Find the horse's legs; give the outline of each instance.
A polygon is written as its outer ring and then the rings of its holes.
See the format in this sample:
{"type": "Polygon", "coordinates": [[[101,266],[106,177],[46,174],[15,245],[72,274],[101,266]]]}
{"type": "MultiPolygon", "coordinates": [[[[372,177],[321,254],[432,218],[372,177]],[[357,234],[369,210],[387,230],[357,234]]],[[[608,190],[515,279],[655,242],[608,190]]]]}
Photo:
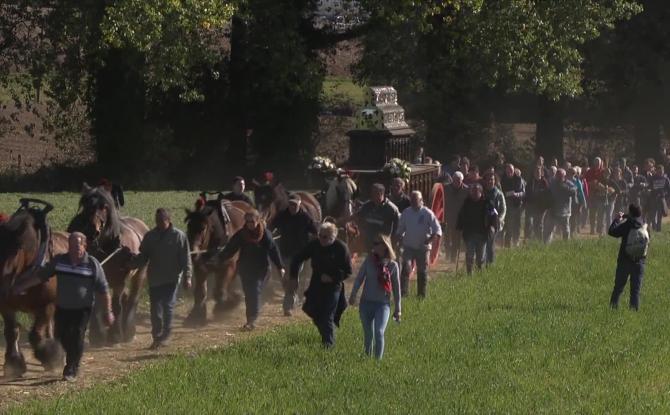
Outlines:
{"type": "Polygon", "coordinates": [[[185,325],[190,326],[198,326],[206,324],[207,316],[206,304],[207,296],[207,277],[208,273],[203,269],[196,269],[194,277],[195,282],[193,287],[194,293],[193,295],[194,299],[194,306],[184,322],[185,325]]]}
{"type": "Polygon", "coordinates": [[[134,339],[136,331],[136,313],[140,295],[146,276],[146,266],[136,272],[132,277],[130,287],[128,293],[123,296],[122,305],[123,310],[122,325],[123,334],[122,341],[126,342],[130,342],[134,339]]]}
{"type": "Polygon", "coordinates": [[[24,357],[19,347],[19,327],[16,318],[16,314],[13,312],[3,312],[2,315],[4,322],[4,335],[6,343],[6,347],[4,367],[4,377],[9,378],[14,378],[22,376],[26,372],[27,368],[24,357]]]}
{"type": "Polygon", "coordinates": [[[29,340],[34,352],[35,358],[39,360],[47,371],[53,370],[61,366],[63,361],[63,351],[59,342],[52,335],[52,325],[54,321],[55,309],[55,305],[51,304],[35,311],[35,318],[33,326],[29,334],[29,340]]]}
{"type": "Polygon", "coordinates": [[[114,324],[108,329],[107,342],[111,345],[118,344],[123,337],[122,327],[123,309],[123,305],[122,300],[125,294],[125,285],[121,284],[110,287],[112,292],[111,295],[111,302],[112,312],[115,318],[114,324]]]}
{"type": "Polygon", "coordinates": [[[233,291],[231,285],[236,275],[236,261],[231,260],[225,262],[217,274],[215,289],[215,298],[216,302],[214,312],[219,318],[222,313],[230,310],[235,307],[241,302],[242,298],[238,293],[233,291]]]}

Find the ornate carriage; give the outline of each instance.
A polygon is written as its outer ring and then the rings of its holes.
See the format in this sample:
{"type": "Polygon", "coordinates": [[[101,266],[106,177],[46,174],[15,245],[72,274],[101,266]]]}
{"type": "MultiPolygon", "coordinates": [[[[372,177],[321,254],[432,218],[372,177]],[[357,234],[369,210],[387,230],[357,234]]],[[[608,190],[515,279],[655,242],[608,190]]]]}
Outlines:
{"type": "Polygon", "coordinates": [[[442,224],[445,220],[444,207],[444,187],[438,180],[442,167],[438,164],[414,164],[413,156],[418,148],[414,140],[415,132],[406,122],[404,110],[398,103],[397,91],[391,86],[369,87],[364,107],[358,111],[356,119],[356,129],[348,132],[350,157],[344,168],[348,170],[365,196],[372,183],[379,182],[388,186],[393,178],[401,175],[391,173],[387,167],[389,162],[395,159],[409,163],[409,172],[405,177],[409,191],[418,190],[423,194],[426,205],[431,208],[442,224]]]}

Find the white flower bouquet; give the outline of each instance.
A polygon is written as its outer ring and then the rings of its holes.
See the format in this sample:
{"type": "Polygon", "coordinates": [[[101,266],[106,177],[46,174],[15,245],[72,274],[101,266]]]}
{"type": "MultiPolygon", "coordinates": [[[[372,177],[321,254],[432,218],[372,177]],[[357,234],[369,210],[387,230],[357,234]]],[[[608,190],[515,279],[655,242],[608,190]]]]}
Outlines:
{"type": "Polygon", "coordinates": [[[307,169],[314,172],[319,172],[324,173],[330,171],[335,170],[336,166],[328,157],[315,156],[309,164],[307,169]]]}
{"type": "Polygon", "coordinates": [[[393,158],[383,166],[383,171],[391,177],[399,177],[406,180],[410,179],[411,173],[411,169],[410,164],[406,161],[397,158],[393,158]]]}

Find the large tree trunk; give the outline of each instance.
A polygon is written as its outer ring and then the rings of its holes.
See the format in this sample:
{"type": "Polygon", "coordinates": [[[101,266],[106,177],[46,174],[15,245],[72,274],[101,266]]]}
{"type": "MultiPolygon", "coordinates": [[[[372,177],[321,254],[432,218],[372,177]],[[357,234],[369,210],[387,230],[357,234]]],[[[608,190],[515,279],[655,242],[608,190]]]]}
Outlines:
{"type": "Polygon", "coordinates": [[[552,101],[543,96],[538,98],[538,114],[536,124],[536,146],[535,151],[537,155],[542,155],[547,161],[556,158],[563,161],[564,153],[564,145],[563,141],[564,135],[564,114],[562,102],[552,101]]]}

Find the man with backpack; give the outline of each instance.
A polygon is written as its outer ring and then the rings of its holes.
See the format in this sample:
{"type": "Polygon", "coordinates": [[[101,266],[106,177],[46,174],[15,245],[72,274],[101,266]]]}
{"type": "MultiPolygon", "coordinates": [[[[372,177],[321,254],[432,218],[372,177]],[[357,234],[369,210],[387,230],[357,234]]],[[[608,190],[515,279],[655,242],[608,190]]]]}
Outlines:
{"type": "Polygon", "coordinates": [[[615,283],[610,302],[611,308],[617,308],[619,299],[630,275],[630,309],[637,311],[639,307],[639,294],[642,283],[646,258],[649,242],[649,234],[647,230],[647,225],[643,222],[641,209],[638,205],[632,204],[629,207],[629,215],[624,215],[622,211],[618,213],[609,228],[608,235],[615,237],[622,238],[618,256],[615,283]]]}

